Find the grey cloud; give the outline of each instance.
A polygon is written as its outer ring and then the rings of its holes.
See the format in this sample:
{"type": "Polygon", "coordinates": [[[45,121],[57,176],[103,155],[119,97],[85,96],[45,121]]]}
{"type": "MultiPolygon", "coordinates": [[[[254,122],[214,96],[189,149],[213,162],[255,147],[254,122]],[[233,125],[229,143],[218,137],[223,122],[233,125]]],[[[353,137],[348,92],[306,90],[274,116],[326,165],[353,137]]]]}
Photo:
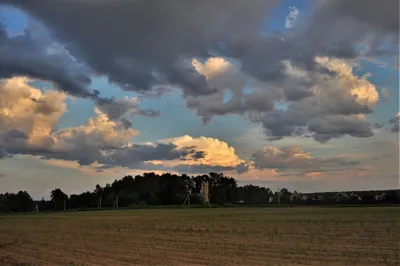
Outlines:
{"type": "Polygon", "coordinates": [[[286,35],[279,33],[262,38],[250,39],[236,39],[227,45],[231,46],[227,55],[241,60],[244,72],[264,81],[279,80],[283,75],[283,67],[279,64],[283,60],[290,60],[310,71],[316,66],[313,60],[315,56],[332,56],[342,58],[354,58],[361,54],[357,50],[362,42],[368,47],[368,51],[363,51],[363,55],[373,56],[387,54],[398,54],[398,27],[399,21],[398,16],[399,4],[397,0],[380,1],[370,0],[354,0],[350,1],[344,0],[335,0],[321,1],[314,1],[314,11],[309,22],[305,27],[299,28],[292,34],[286,35]],[[382,50],[381,45],[388,41],[388,37],[391,41],[388,50],[382,50]]]}
{"type": "Polygon", "coordinates": [[[76,96],[85,97],[89,97],[91,93],[88,89],[92,79],[80,68],[64,53],[59,52],[52,54],[47,51],[52,41],[40,29],[33,31],[28,28],[24,35],[19,35],[12,37],[8,37],[1,23],[0,24],[0,78],[10,78],[14,76],[26,76],[54,82],[58,88],[76,96]]]}
{"type": "Polygon", "coordinates": [[[192,154],[192,159],[197,160],[197,159],[201,159],[205,157],[205,152],[203,151],[195,151],[193,155],[192,154]]]}
{"type": "Polygon", "coordinates": [[[308,41],[307,45],[313,45],[313,48],[319,52],[324,52],[328,55],[340,57],[352,57],[358,54],[357,47],[360,43],[366,41],[367,51],[363,51],[364,55],[380,55],[388,53],[394,54],[397,50],[393,45],[387,50],[382,50],[381,45],[385,43],[389,38],[393,42],[390,44],[398,43],[399,27],[399,2],[396,0],[378,1],[372,0],[355,0],[351,1],[343,0],[329,0],[327,1],[321,1],[317,7],[305,36],[308,41]]]}
{"type": "Polygon", "coordinates": [[[286,147],[280,150],[272,147],[265,147],[263,151],[258,151],[252,154],[252,159],[256,168],[261,169],[271,168],[272,169],[280,169],[293,168],[298,169],[314,167],[314,159],[302,156],[295,156],[298,155],[307,155],[297,147],[286,147]]]}
{"type": "MultiPolygon", "coordinates": [[[[100,97],[99,92],[95,90],[88,90],[92,81],[88,73],[88,69],[78,64],[68,53],[60,47],[53,48],[54,42],[44,27],[35,21],[31,21],[24,35],[19,35],[9,38],[0,22],[0,78],[10,78],[14,76],[25,76],[50,81],[54,83],[56,88],[75,96],[89,98],[93,100],[96,104],[104,109],[111,119],[115,119],[115,110],[119,108],[120,112],[117,117],[122,116],[125,112],[130,111],[142,116],[153,117],[159,115],[159,111],[149,110],[143,110],[136,106],[129,106],[123,101],[112,98],[108,98],[100,97]],[[52,48],[56,52],[49,52],[52,48]]],[[[37,101],[37,111],[44,113],[55,112],[59,110],[50,109],[54,106],[45,102],[37,101]]]]}
{"type": "MultiPolygon", "coordinates": [[[[23,150],[23,148],[27,146],[27,141],[29,137],[26,133],[18,129],[10,129],[8,130],[4,130],[0,131],[0,150],[2,150],[4,155],[5,154],[13,154],[15,150],[16,151],[23,150]]],[[[0,127],[1,125],[1,118],[0,120],[0,127]]]]}
{"type": "MultiPolygon", "coordinates": [[[[290,173],[280,174],[279,176],[283,177],[286,176],[297,176],[299,177],[304,176],[310,173],[319,172],[324,172],[322,173],[329,172],[339,172],[349,170],[349,168],[338,168],[336,169],[318,169],[305,171],[301,171],[297,173],[290,173]]],[[[362,171],[363,170],[367,170],[363,168],[358,168],[353,170],[358,170],[362,171]]]]}
{"type": "Polygon", "coordinates": [[[384,124],[379,123],[375,123],[373,126],[373,128],[379,129],[384,127],[384,124]]]}
{"type": "Polygon", "coordinates": [[[147,90],[157,84],[165,84],[181,87],[185,95],[202,95],[216,92],[215,88],[209,87],[204,77],[196,72],[189,61],[184,58],[201,57],[206,57],[210,55],[210,50],[233,37],[247,38],[247,36],[256,35],[263,25],[265,16],[271,6],[275,1],[264,1],[258,0],[247,2],[237,0],[229,1],[203,1],[196,3],[185,1],[175,0],[163,2],[141,1],[119,1],[87,1],[83,3],[71,1],[46,1],[42,2],[1,0],[0,2],[11,4],[21,8],[42,21],[54,31],[56,37],[67,45],[72,54],[83,59],[98,73],[107,75],[111,81],[118,83],[125,90],[147,90]],[[79,15],[75,12],[79,8],[79,15]]]}
{"type": "Polygon", "coordinates": [[[88,146],[81,148],[78,146],[74,149],[67,152],[54,152],[50,150],[44,150],[40,151],[41,159],[56,159],[76,161],[81,165],[89,165],[95,162],[97,162],[104,165],[95,168],[98,170],[103,171],[103,170],[119,166],[135,169],[135,168],[140,169],[157,170],[166,169],[163,165],[154,164],[146,161],[159,160],[170,160],[181,159],[188,155],[192,155],[196,153],[196,151],[189,149],[177,150],[175,145],[171,144],[157,144],[153,145],[135,144],[129,147],[122,147],[110,149],[109,150],[105,149],[100,150],[95,147],[88,147],[88,146]]]}
{"type": "Polygon", "coordinates": [[[390,130],[391,132],[395,133],[399,133],[400,129],[400,117],[399,115],[389,120],[389,122],[392,126],[390,130]]]}
{"type": "Polygon", "coordinates": [[[344,158],[337,157],[325,158],[315,158],[310,156],[299,147],[297,146],[290,146],[279,149],[271,147],[266,147],[262,150],[253,153],[252,158],[255,168],[260,169],[275,169],[278,171],[283,171],[290,169],[309,171],[326,171],[330,169],[334,169],[353,166],[360,163],[357,161],[351,161],[344,158]]]}
{"type": "MultiPolygon", "coordinates": [[[[10,157],[10,156],[5,149],[0,149],[0,159],[1,159],[5,158],[10,157]]],[[[0,175],[1,177],[1,173],[0,175]]]]}
{"type": "Polygon", "coordinates": [[[394,62],[392,66],[392,69],[397,71],[400,70],[399,57],[398,55],[394,57],[394,62]]]}
{"type": "Polygon", "coordinates": [[[355,117],[349,117],[337,115],[335,116],[329,116],[321,118],[321,117],[315,119],[311,121],[308,126],[309,130],[315,133],[314,135],[314,139],[320,142],[325,142],[333,138],[337,138],[342,136],[346,134],[355,137],[369,137],[373,135],[369,122],[365,120],[359,119],[355,117]]]}
{"type": "Polygon", "coordinates": [[[266,91],[257,91],[249,94],[242,94],[234,95],[228,102],[224,103],[224,92],[220,92],[217,97],[217,95],[213,95],[209,97],[190,97],[186,98],[187,102],[187,107],[193,109],[197,109],[197,115],[202,116],[203,125],[209,123],[213,116],[218,116],[230,114],[240,114],[242,115],[247,112],[260,112],[272,110],[274,106],[273,100],[274,98],[273,93],[266,91]]]}
{"type": "Polygon", "coordinates": [[[396,117],[390,119],[389,122],[391,124],[398,124],[400,120],[400,116],[396,116],[396,117]]]}
{"type": "Polygon", "coordinates": [[[129,167],[137,167],[136,165],[143,162],[147,161],[158,160],[170,160],[181,159],[189,155],[199,155],[195,150],[191,148],[183,149],[176,149],[176,146],[172,144],[162,144],[160,143],[155,145],[135,144],[130,147],[128,147],[117,149],[109,154],[102,156],[98,159],[98,162],[107,165],[111,165],[129,167]]]}
{"type": "MultiPolygon", "coordinates": [[[[318,83],[317,76],[332,77],[331,72],[315,63],[315,56],[328,56],[353,59],[361,55],[369,57],[385,55],[398,55],[398,13],[399,5],[397,0],[378,1],[372,0],[329,0],[313,1],[313,11],[307,24],[294,29],[288,33],[275,32],[262,37],[258,35],[268,13],[274,6],[275,1],[209,0],[197,2],[174,0],[162,2],[144,1],[78,1],[44,1],[0,0],[0,3],[12,4],[24,10],[47,25],[57,39],[64,44],[71,54],[85,62],[98,74],[105,75],[123,89],[147,93],[156,86],[177,86],[182,89],[189,108],[194,109],[206,125],[215,115],[236,114],[254,116],[251,121],[262,124],[271,138],[279,139],[286,136],[311,133],[317,141],[323,142],[346,134],[358,137],[370,136],[371,132],[366,123],[345,116],[370,113],[371,109],[366,105],[357,103],[357,99],[346,93],[336,93],[341,88],[331,88],[325,99],[319,99],[312,90],[312,86],[318,83]],[[218,80],[213,83],[195,70],[191,63],[191,58],[206,58],[214,55],[223,56],[235,59],[240,62],[242,76],[231,75],[228,80],[218,80]],[[287,74],[283,60],[288,60],[301,69],[311,74],[305,79],[295,79],[287,74]],[[244,87],[251,84],[248,77],[257,81],[257,90],[249,95],[242,92],[244,87]],[[274,104],[281,99],[291,103],[287,111],[274,110],[274,104]],[[228,89],[232,94],[232,99],[225,103],[224,96],[228,89]],[[366,50],[359,52],[360,44],[364,44],[366,50]],[[79,7],[79,15],[75,12],[79,7]]],[[[53,67],[46,59],[42,72],[35,75],[63,84],[70,79],[80,83],[71,85],[77,95],[88,95],[97,101],[98,95],[79,89],[90,81],[84,76],[69,76],[58,79],[59,73],[85,73],[64,70],[69,64],[53,67]],[[54,79],[46,69],[54,69],[54,79]]],[[[120,117],[123,107],[113,108],[101,106],[110,117],[120,117]]],[[[19,71],[12,68],[13,60],[9,59],[7,64],[1,72],[11,75],[19,71]]],[[[148,116],[158,115],[156,111],[137,109],[138,114],[148,116]]],[[[129,120],[119,118],[128,128],[129,120]]],[[[13,53],[26,48],[15,46],[13,53]]],[[[24,67],[25,60],[18,64],[24,67]]],[[[29,49],[34,46],[28,42],[29,49]]]]}
{"type": "Polygon", "coordinates": [[[96,97],[95,102],[98,108],[107,115],[109,119],[114,120],[118,120],[123,123],[125,128],[132,128],[132,123],[124,116],[128,114],[131,116],[138,115],[148,117],[155,117],[160,115],[160,111],[147,109],[149,110],[140,109],[138,100],[125,98],[125,99],[106,98],[96,97]]]}
{"type": "Polygon", "coordinates": [[[9,129],[11,130],[3,131],[0,133],[2,138],[3,141],[4,139],[4,142],[8,142],[12,141],[16,139],[28,139],[29,137],[26,133],[18,129],[9,129]]]}
{"type": "Polygon", "coordinates": [[[236,166],[236,171],[239,175],[240,174],[247,172],[249,169],[249,165],[246,163],[240,163],[240,164],[236,166]]]}
{"type": "Polygon", "coordinates": [[[351,96],[349,92],[340,91],[329,87],[322,83],[320,85],[324,91],[324,95],[317,95],[310,97],[291,103],[286,110],[276,109],[263,114],[250,117],[251,121],[261,123],[265,129],[265,133],[270,136],[270,140],[278,140],[286,136],[308,136],[315,135],[315,139],[319,141],[324,142],[334,137],[339,137],[347,134],[352,136],[361,137],[372,136],[372,132],[367,121],[358,119],[353,115],[358,114],[367,114],[371,112],[370,106],[362,105],[356,102],[356,96],[351,96]]]}
{"type": "Polygon", "coordinates": [[[171,169],[180,173],[201,173],[218,172],[222,172],[231,170],[235,169],[234,167],[222,166],[216,166],[201,164],[190,165],[186,164],[183,164],[172,167],[171,169]]]}

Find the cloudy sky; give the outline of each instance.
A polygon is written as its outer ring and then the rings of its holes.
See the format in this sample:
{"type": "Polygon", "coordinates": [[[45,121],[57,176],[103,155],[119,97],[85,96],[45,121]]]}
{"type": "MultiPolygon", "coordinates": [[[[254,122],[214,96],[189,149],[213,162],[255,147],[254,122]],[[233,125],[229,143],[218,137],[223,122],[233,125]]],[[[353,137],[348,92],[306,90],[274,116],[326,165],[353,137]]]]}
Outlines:
{"type": "Polygon", "coordinates": [[[399,187],[399,2],[395,0],[333,0],[303,1],[289,0],[147,1],[141,0],[121,1],[92,0],[76,1],[59,0],[53,1],[0,0],[0,192],[26,190],[35,198],[48,197],[50,190],[59,187],[68,193],[79,193],[129,174],[134,175],[149,171],[197,174],[217,171],[236,178],[241,185],[247,183],[306,192],[341,190],[386,189],[399,187]]]}

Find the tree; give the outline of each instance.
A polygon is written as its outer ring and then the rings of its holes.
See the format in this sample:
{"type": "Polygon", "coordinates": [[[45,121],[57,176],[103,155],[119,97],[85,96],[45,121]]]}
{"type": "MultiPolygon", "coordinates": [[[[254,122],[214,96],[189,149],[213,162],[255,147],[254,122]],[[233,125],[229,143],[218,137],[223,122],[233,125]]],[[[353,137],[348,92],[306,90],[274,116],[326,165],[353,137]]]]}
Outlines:
{"type": "Polygon", "coordinates": [[[53,190],[52,189],[50,197],[52,202],[55,209],[59,210],[64,208],[64,201],[68,201],[68,195],[63,192],[60,188],[58,188],[53,190]]]}

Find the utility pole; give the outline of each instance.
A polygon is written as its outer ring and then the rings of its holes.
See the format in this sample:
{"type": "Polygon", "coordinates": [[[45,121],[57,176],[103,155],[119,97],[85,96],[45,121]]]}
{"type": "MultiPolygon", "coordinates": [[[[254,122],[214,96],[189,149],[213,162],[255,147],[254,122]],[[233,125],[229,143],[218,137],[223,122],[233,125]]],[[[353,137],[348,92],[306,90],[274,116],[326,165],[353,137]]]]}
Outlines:
{"type": "Polygon", "coordinates": [[[185,205],[187,201],[188,205],[189,207],[190,205],[190,201],[191,193],[191,189],[187,189],[187,194],[185,200],[183,204],[184,205],[185,205]]]}
{"type": "Polygon", "coordinates": [[[281,193],[280,189],[278,187],[278,194],[277,192],[278,196],[278,205],[280,205],[280,201],[281,193]]]}
{"type": "Polygon", "coordinates": [[[118,208],[118,196],[116,196],[115,203],[114,201],[113,208],[118,208]]]}
{"type": "Polygon", "coordinates": [[[39,211],[38,204],[36,203],[34,208],[33,211],[34,212],[38,212],[39,211]]]}

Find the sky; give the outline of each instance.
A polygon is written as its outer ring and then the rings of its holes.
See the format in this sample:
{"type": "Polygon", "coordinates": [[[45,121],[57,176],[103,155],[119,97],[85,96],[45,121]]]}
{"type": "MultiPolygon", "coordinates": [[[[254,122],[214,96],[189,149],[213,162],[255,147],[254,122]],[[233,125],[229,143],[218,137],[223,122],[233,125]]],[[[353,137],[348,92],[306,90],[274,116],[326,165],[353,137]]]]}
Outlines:
{"type": "Polygon", "coordinates": [[[160,1],[44,1],[0,0],[0,187],[0,193],[27,190],[35,199],[48,198],[52,189],[59,188],[69,194],[93,190],[96,184],[104,185],[126,175],[135,175],[150,171],[194,175],[212,172],[221,172],[237,179],[240,185],[251,183],[275,189],[284,188],[305,192],[386,189],[399,188],[399,4],[397,0],[324,0],[312,1],[280,0],[160,1]]]}

